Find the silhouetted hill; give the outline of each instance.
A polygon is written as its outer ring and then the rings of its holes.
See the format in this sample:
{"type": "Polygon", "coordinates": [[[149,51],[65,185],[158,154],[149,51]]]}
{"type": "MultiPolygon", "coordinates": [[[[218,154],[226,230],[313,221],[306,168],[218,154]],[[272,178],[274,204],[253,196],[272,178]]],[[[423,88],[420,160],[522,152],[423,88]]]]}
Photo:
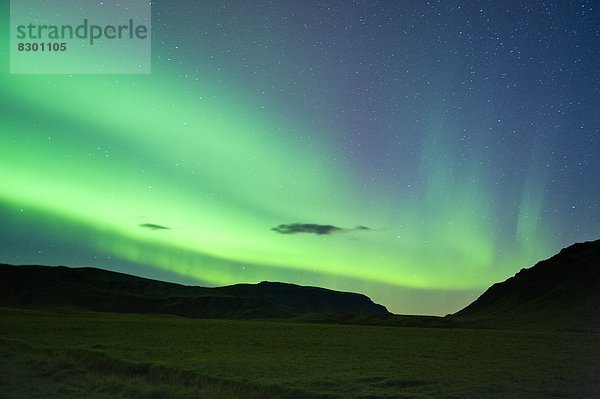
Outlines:
{"type": "Polygon", "coordinates": [[[562,250],[556,255],[540,262],[528,269],[522,269],[513,277],[492,286],[474,302],[451,317],[457,322],[475,326],[498,328],[544,328],[564,330],[600,330],[600,240],[591,242],[579,243],[562,250]]]}
{"type": "Polygon", "coordinates": [[[0,264],[0,306],[10,307],[74,309],[126,313],[157,313],[206,318],[262,318],[303,317],[316,314],[328,314],[344,318],[389,315],[386,308],[373,302],[367,297],[360,294],[334,291],[315,287],[306,287],[290,284],[267,282],[256,284],[242,284],[213,288],[186,286],[137,277],[130,275],[93,268],[78,268],[35,266],[13,266],[0,264]]]}
{"type": "Polygon", "coordinates": [[[492,286],[473,303],[453,315],[445,317],[391,315],[385,307],[374,303],[365,295],[273,282],[262,282],[258,284],[239,284],[225,287],[209,288],[168,283],[95,268],[81,268],[0,265],[0,306],[26,308],[105,311],[123,313],[153,313],[178,315],[187,317],[248,319],[267,318],[293,318],[298,321],[334,323],[352,323],[417,327],[451,327],[513,329],[545,329],[571,331],[600,331],[600,240],[573,245],[528,269],[523,269],[513,277],[492,286]]]}

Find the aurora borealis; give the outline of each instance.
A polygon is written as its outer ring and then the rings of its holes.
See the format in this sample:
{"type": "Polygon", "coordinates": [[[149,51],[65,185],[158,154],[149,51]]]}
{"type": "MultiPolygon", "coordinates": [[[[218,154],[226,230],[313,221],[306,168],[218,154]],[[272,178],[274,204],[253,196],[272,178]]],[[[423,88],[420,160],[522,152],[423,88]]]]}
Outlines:
{"type": "MultiPolygon", "coordinates": [[[[158,1],[152,4],[152,73],[148,75],[10,75],[6,36],[2,43],[3,68],[0,91],[0,262],[19,264],[55,264],[98,267],[189,284],[219,285],[270,280],[361,292],[398,313],[444,315],[465,306],[488,287],[572,243],[600,237],[600,74],[600,7],[592,1],[537,2],[451,1],[281,1],[262,2],[158,1]]],[[[8,19],[8,5],[3,5],[2,23],[8,19]]]]}

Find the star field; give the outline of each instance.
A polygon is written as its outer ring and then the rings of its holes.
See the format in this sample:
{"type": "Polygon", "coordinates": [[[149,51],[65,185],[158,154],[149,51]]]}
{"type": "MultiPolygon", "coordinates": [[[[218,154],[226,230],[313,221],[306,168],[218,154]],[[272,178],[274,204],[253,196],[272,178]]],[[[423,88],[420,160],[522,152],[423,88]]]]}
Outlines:
{"type": "Polygon", "coordinates": [[[593,1],[532,2],[456,1],[356,1],[174,2],[152,2],[152,75],[10,75],[3,71],[0,87],[0,262],[94,266],[190,284],[217,285],[274,280],[361,292],[398,313],[446,315],[466,305],[489,286],[575,242],[597,239],[600,234],[600,74],[600,7],[593,1]]]}

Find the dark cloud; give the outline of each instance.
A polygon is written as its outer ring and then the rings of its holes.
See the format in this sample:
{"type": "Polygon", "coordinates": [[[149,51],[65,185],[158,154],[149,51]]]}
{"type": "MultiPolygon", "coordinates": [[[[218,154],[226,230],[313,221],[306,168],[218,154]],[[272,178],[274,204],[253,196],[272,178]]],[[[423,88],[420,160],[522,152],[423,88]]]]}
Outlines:
{"type": "Polygon", "coordinates": [[[362,231],[371,229],[365,226],[359,226],[355,228],[343,228],[331,225],[312,224],[304,223],[294,223],[290,224],[282,224],[278,226],[271,229],[281,234],[288,234],[305,233],[321,235],[328,235],[338,233],[361,230],[362,231]]]}
{"type": "Polygon", "coordinates": [[[331,225],[307,224],[296,223],[291,224],[282,224],[272,229],[272,230],[282,234],[310,233],[321,235],[325,235],[334,233],[342,231],[344,229],[331,225]]]}
{"type": "Polygon", "coordinates": [[[168,227],[156,224],[148,223],[142,223],[144,224],[139,224],[139,228],[140,227],[152,230],[166,230],[170,228],[168,227]]]}

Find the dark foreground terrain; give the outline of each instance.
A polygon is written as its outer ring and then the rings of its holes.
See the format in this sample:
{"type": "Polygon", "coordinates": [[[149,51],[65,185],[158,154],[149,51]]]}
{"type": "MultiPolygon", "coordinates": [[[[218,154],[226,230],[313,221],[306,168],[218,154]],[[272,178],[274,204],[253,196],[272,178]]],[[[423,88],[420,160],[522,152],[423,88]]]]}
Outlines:
{"type": "Polygon", "coordinates": [[[600,399],[600,240],[574,245],[492,287],[466,308],[448,317],[406,316],[392,314],[363,295],[280,283],[243,284],[217,288],[191,287],[145,279],[98,269],[0,265],[0,399],[66,398],[99,399],[131,398],[150,399],[289,398],[354,398],[373,399],[396,398],[573,398],[600,399]]]}
{"type": "Polygon", "coordinates": [[[0,314],[0,398],[84,398],[88,399],[121,398],[430,398],[600,398],[600,334],[577,333],[414,328],[277,322],[195,319],[163,315],[144,315],[74,312],[67,313],[2,308],[0,314]]]}

